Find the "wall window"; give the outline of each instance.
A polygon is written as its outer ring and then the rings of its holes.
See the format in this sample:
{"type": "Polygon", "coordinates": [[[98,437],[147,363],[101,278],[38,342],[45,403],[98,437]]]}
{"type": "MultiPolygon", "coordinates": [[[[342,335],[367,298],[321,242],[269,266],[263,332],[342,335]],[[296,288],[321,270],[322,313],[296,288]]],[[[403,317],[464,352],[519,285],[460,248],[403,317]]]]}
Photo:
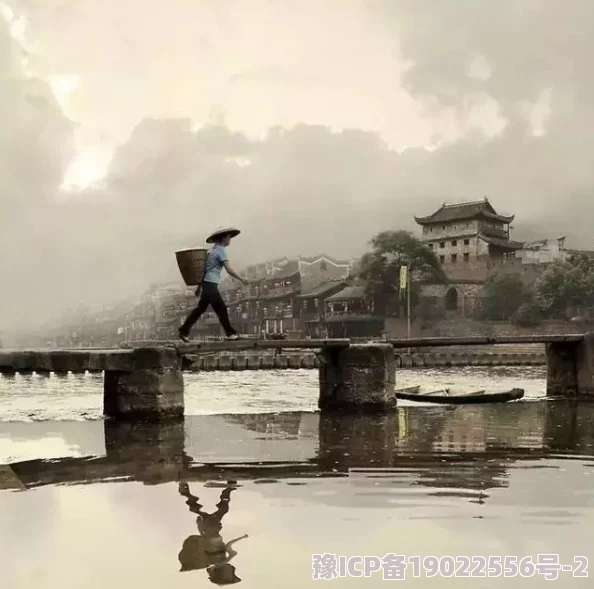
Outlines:
{"type": "Polygon", "coordinates": [[[444,247],[445,249],[445,242],[441,242],[439,245],[439,247],[443,249],[444,247]]]}
{"type": "Polygon", "coordinates": [[[453,240],[452,242],[452,246],[456,247],[457,245],[457,240],[453,240]]]}
{"type": "Polygon", "coordinates": [[[451,261],[452,263],[456,263],[457,261],[457,254],[452,254],[451,257],[451,261]]]}
{"type": "Polygon", "coordinates": [[[440,255],[439,258],[441,264],[442,262],[442,265],[445,261],[445,257],[444,255],[440,255]]]}
{"type": "Polygon", "coordinates": [[[464,253],[463,257],[465,262],[469,262],[470,258],[470,257],[469,253],[464,253]]]}
{"type": "Polygon", "coordinates": [[[470,244],[470,240],[469,239],[465,239],[464,241],[464,245],[467,246],[470,244]]]}

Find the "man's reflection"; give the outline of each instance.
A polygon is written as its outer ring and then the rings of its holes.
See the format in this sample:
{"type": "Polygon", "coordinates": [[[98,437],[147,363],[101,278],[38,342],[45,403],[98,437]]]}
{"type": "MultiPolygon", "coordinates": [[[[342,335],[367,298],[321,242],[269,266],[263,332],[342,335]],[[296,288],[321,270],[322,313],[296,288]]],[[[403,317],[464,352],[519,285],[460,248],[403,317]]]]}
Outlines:
{"type": "Polygon", "coordinates": [[[187,499],[186,503],[189,507],[191,512],[197,514],[197,524],[199,535],[191,535],[186,539],[178,556],[181,566],[181,572],[193,570],[206,569],[211,582],[220,585],[233,584],[241,581],[235,573],[235,567],[229,563],[238,554],[232,547],[234,543],[249,536],[247,534],[225,543],[220,534],[222,527],[221,519],[229,510],[231,492],[237,488],[236,484],[229,482],[222,492],[215,512],[211,514],[205,512],[197,497],[191,494],[187,483],[179,482],[179,493],[187,499]]]}

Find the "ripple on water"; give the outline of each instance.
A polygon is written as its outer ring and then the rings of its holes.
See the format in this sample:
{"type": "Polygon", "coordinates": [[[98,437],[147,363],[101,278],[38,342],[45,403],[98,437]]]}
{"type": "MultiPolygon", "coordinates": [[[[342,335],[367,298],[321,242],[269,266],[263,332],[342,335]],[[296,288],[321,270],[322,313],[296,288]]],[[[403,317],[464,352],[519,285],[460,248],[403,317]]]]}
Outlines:
{"type": "MultiPolygon", "coordinates": [[[[316,411],[319,391],[317,370],[288,370],[188,373],[184,375],[186,386],[186,415],[310,411],[316,411]]],[[[102,374],[73,375],[0,375],[0,421],[93,420],[102,418],[102,374]]],[[[432,386],[455,386],[464,388],[485,387],[507,388],[520,387],[526,390],[526,401],[544,397],[546,384],[544,367],[458,367],[441,369],[399,370],[397,374],[398,387],[418,384],[432,386]]],[[[421,405],[402,400],[399,405],[421,405]]]]}

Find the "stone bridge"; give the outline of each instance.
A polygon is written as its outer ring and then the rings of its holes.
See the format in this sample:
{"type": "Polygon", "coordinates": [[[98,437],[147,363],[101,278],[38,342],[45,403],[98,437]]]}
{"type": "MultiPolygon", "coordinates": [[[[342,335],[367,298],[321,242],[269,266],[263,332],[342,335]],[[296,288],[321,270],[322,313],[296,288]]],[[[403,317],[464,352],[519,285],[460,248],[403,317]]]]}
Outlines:
{"type": "Polygon", "coordinates": [[[169,342],[150,342],[151,346],[129,347],[123,349],[29,350],[0,350],[0,373],[45,372],[104,372],[104,416],[120,419],[147,419],[182,416],[184,412],[184,392],[183,371],[188,362],[187,355],[209,354],[227,350],[236,351],[275,349],[311,349],[316,351],[320,361],[319,374],[320,389],[319,408],[323,411],[392,411],[396,405],[395,388],[396,372],[394,351],[452,346],[532,345],[537,343],[547,345],[547,395],[589,399],[594,397],[594,334],[574,334],[570,335],[541,335],[506,337],[430,338],[389,340],[382,343],[356,344],[347,339],[301,340],[246,340],[181,344],[169,342]]]}

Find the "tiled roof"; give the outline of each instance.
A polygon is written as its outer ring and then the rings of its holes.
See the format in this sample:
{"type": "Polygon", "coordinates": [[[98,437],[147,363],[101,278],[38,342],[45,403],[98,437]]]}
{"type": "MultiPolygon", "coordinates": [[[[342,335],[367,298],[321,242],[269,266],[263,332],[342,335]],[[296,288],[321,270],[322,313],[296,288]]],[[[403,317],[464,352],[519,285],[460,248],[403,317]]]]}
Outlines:
{"type": "Polygon", "coordinates": [[[328,298],[327,301],[332,301],[352,299],[361,299],[365,298],[365,289],[364,285],[355,285],[353,286],[349,286],[337,293],[328,298]]]}
{"type": "Polygon", "coordinates": [[[258,300],[262,301],[266,301],[282,299],[296,296],[300,293],[298,289],[289,289],[285,290],[280,290],[260,296],[258,300]]]}
{"type": "Polygon", "coordinates": [[[281,268],[275,272],[269,277],[266,278],[266,280],[281,279],[290,277],[296,274],[299,269],[297,260],[291,260],[281,268]]]}
{"type": "Polygon", "coordinates": [[[498,215],[488,200],[485,200],[448,205],[444,203],[441,208],[429,216],[423,217],[415,217],[416,222],[421,225],[425,224],[445,222],[481,217],[497,220],[506,223],[512,222],[515,216],[508,216],[498,215]]]}
{"type": "Polygon", "coordinates": [[[300,294],[298,298],[311,298],[320,296],[340,286],[344,286],[344,281],[327,281],[308,289],[301,294],[300,294]]]}
{"type": "Polygon", "coordinates": [[[307,263],[312,264],[319,261],[323,259],[327,260],[336,265],[349,265],[349,261],[345,260],[338,260],[327,255],[322,253],[315,256],[309,257],[299,257],[299,261],[307,263]]]}
{"type": "Polygon", "coordinates": [[[482,234],[479,234],[480,239],[490,244],[495,246],[514,250],[523,248],[523,243],[519,242],[496,238],[482,234]]]}

